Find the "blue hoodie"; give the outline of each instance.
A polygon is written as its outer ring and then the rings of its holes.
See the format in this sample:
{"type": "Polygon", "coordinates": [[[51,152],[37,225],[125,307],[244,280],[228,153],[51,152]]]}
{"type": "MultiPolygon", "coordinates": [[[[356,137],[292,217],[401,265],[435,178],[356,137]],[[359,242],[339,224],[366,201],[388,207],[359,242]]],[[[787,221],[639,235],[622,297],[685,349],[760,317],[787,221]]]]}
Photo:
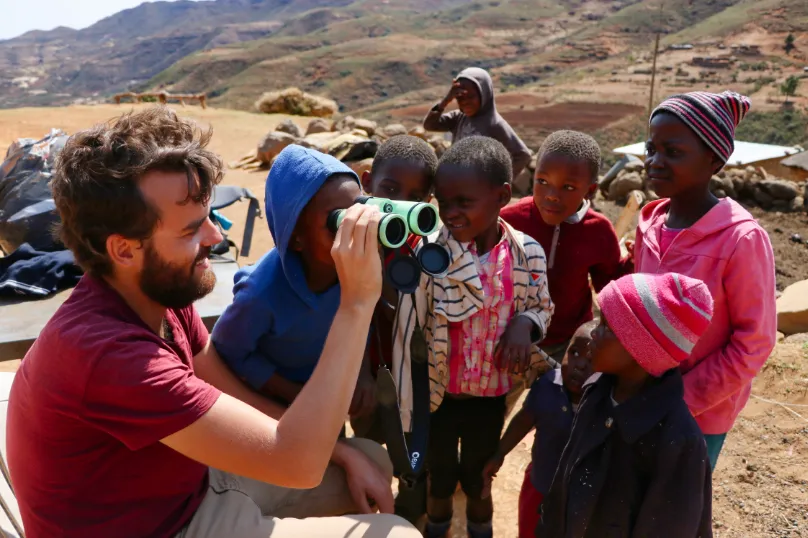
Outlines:
{"type": "Polygon", "coordinates": [[[340,300],[340,286],[336,285],[319,295],[309,290],[299,254],[289,249],[289,243],[300,213],[329,177],[338,174],[348,174],[359,180],[355,173],[343,163],[328,155],[296,145],[290,145],[279,154],[268,175],[265,193],[266,217],[276,247],[263,256],[256,264],[242,268],[235,274],[234,301],[224,312],[213,329],[212,340],[219,354],[235,373],[258,390],[276,373],[291,381],[306,383],[319,359],[340,300]]]}

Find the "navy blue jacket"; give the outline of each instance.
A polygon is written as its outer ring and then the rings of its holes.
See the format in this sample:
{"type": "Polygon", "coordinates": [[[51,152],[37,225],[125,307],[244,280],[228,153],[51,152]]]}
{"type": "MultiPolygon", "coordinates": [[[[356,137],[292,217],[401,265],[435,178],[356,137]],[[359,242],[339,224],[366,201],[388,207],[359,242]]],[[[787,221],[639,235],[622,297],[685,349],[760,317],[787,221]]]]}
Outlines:
{"type": "Polygon", "coordinates": [[[6,257],[0,257],[0,295],[28,296],[37,298],[46,297],[60,290],[75,287],[81,278],[83,271],[75,262],[72,252],[68,250],[52,251],[48,252],[36,250],[28,243],[24,243],[6,257]]]}
{"type": "MultiPolygon", "coordinates": [[[[574,409],[562,379],[560,367],[547,372],[533,383],[523,405],[523,412],[530,416],[536,429],[532,451],[532,462],[531,481],[535,489],[544,495],[548,492],[564,448],[571,434],[574,415],[574,409]]],[[[593,375],[592,382],[597,379],[593,375]]]]}
{"type": "Polygon", "coordinates": [[[610,399],[615,378],[605,375],[586,389],[575,419],[570,440],[565,448],[550,490],[542,505],[542,519],[537,529],[537,536],[559,538],[712,538],[711,517],[711,473],[704,437],[683,400],[683,384],[680,372],[675,369],[665,373],[656,383],[615,408],[610,399]]]}

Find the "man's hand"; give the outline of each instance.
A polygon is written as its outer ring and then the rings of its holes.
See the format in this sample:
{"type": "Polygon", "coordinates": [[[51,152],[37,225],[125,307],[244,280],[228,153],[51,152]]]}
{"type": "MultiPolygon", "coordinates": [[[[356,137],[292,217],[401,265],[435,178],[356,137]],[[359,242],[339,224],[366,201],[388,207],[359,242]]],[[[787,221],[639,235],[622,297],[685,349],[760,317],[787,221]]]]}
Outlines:
{"type": "Polygon", "coordinates": [[[516,316],[510,322],[499,342],[495,351],[494,356],[499,358],[499,367],[513,374],[521,374],[525,372],[529,366],[533,343],[531,340],[531,334],[534,326],[531,320],[523,316],[516,316]]]}
{"type": "Polygon", "coordinates": [[[382,282],[382,268],[379,254],[378,233],[379,223],[382,216],[376,207],[362,204],[356,204],[347,210],[344,218],[337,232],[331,253],[335,263],[341,290],[341,304],[346,305],[368,305],[373,307],[380,297],[382,282]]]}
{"type": "Polygon", "coordinates": [[[485,465],[483,469],[483,484],[482,498],[486,498],[490,497],[492,487],[493,479],[497,474],[504,462],[504,455],[500,454],[499,450],[485,465]]]}
{"type": "Polygon", "coordinates": [[[349,415],[353,418],[368,415],[374,411],[376,404],[376,399],[375,394],[376,384],[369,370],[363,367],[360,373],[349,410],[349,415]]]}
{"type": "Polygon", "coordinates": [[[339,457],[332,458],[334,462],[342,467],[346,474],[346,479],[353,499],[361,513],[369,514],[378,511],[382,513],[392,514],[394,510],[394,499],[390,484],[379,467],[360,451],[341,442],[339,446],[339,457]]]}

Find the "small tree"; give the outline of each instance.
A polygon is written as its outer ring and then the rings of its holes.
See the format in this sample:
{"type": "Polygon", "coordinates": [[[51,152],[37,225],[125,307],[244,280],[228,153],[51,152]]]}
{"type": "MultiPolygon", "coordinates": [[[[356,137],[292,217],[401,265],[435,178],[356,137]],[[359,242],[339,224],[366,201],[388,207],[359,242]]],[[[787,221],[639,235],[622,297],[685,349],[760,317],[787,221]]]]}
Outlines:
{"type": "Polygon", "coordinates": [[[786,98],[786,103],[788,103],[788,98],[795,96],[800,83],[800,79],[795,76],[790,76],[780,87],[780,91],[786,98]]]}
{"type": "Polygon", "coordinates": [[[789,33],[787,37],[785,39],[784,49],[787,54],[789,54],[796,48],[795,45],[795,38],[793,34],[789,33]]]}

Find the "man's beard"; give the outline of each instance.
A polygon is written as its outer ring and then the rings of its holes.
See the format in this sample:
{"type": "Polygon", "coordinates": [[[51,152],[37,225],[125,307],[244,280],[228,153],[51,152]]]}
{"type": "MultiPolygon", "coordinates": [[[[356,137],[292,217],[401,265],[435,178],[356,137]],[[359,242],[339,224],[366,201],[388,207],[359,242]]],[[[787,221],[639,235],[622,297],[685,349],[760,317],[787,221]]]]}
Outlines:
{"type": "Polygon", "coordinates": [[[145,247],[145,256],[144,267],[140,280],[140,287],[144,294],[157,303],[167,308],[180,309],[188,306],[210,293],[214,288],[216,281],[215,273],[210,269],[206,269],[201,277],[195,278],[196,264],[210,255],[210,247],[203,248],[193,263],[189,265],[177,266],[163,259],[148,243],[145,247]]]}

